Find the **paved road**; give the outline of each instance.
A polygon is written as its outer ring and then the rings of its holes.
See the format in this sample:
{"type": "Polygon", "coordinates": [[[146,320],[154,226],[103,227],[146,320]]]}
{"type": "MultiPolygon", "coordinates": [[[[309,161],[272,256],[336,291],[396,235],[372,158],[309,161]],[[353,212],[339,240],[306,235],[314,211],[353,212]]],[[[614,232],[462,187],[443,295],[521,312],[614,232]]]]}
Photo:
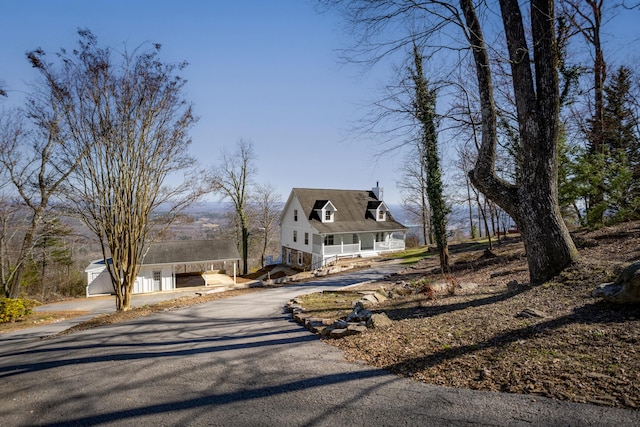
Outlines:
{"type": "Polygon", "coordinates": [[[7,426],[39,425],[60,426],[76,425],[197,426],[203,425],[222,426],[357,426],[524,425],[529,426],[640,425],[640,413],[525,396],[452,389],[427,385],[393,375],[364,365],[346,362],[339,350],[325,344],[291,321],[282,308],[287,300],[298,294],[334,288],[381,276],[395,267],[382,268],[211,302],[186,309],[162,313],[127,322],[49,339],[39,339],[24,335],[0,335],[0,424],[7,426]]]}

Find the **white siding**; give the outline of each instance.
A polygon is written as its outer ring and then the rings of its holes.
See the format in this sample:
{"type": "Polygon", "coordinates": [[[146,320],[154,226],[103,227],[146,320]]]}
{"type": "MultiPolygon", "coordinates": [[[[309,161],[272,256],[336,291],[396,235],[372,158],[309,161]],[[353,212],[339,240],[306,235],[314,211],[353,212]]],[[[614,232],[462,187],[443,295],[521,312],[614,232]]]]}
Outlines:
{"type": "MultiPolygon", "coordinates": [[[[153,271],[161,271],[161,282],[160,291],[172,290],[176,289],[173,274],[173,267],[170,265],[156,265],[154,266],[143,266],[140,270],[133,287],[133,294],[145,293],[154,291],[153,271]]],[[[111,284],[110,278],[106,268],[87,271],[87,275],[88,283],[86,293],[87,297],[94,295],[107,294],[113,294],[113,288],[111,284]]]]}
{"type": "Polygon", "coordinates": [[[113,294],[113,287],[111,283],[111,279],[107,270],[103,267],[102,269],[98,269],[87,271],[87,279],[86,296],[109,294],[113,294]]]}
{"type": "Polygon", "coordinates": [[[163,291],[175,289],[175,284],[173,276],[172,265],[144,265],[140,270],[138,274],[138,278],[135,283],[133,293],[135,294],[139,293],[154,292],[154,288],[153,271],[161,271],[161,278],[160,291],[163,291]]]}
{"type": "Polygon", "coordinates": [[[282,217],[281,232],[281,246],[290,248],[305,252],[312,253],[312,237],[315,231],[310,225],[308,220],[305,216],[301,205],[297,197],[292,197],[291,203],[289,203],[282,217]],[[309,237],[308,244],[305,244],[305,233],[308,233],[309,237]],[[297,233],[297,242],[293,241],[294,229],[297,233]],[[294,210],[298,211],[297,221],[294,220],[294,210]]]}

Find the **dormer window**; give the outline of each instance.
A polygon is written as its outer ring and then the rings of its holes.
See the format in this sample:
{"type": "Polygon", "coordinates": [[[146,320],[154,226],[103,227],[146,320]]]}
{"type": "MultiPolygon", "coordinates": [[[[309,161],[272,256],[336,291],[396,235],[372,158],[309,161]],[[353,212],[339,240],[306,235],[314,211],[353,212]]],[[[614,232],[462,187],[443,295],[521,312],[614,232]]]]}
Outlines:
{"type": "Polygon", "coordinates": [[[381,201],[370,201],[367,206],[368,212],[368,217],[375,220],[379,222],[386,221],[388,209],[385,203],[381,201]]]}
{"type": "Polygon", "coordinates": [[[317,219],[321,220],[321,222],[326,223],[334,222],[334,215],[337,210],[335,206],[330,201],[326,200],[317,200],[314,206],[314,211],[317,219]]]}

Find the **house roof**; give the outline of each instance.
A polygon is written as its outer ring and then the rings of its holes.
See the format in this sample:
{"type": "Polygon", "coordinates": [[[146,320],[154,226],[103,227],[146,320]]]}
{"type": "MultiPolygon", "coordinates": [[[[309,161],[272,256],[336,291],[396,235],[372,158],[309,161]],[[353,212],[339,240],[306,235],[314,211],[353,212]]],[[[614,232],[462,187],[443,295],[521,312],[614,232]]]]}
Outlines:
{"type": "MultiPolygon", "coordinates": [[[[151,245],[141,265],[174,264],[180,264],[230,260],[239,260],[240,256],[236,245],[233,240],[227,239],[218,239],[214,240],[190,240],[174,241],[156,242],[151,245]]],[[[87,271],[105,268],[105,260],[95,260],[84,270],[87,271]]]]}
{"type": "Polygon", "coordinates": [[[369,201],[367,207],[368,210],[373,210],[378,209],[382,204],[383,206],[384,202],[377,200],[373,201],[369,201]]]}
{"type": "Polygon", "coordinates": [[[407,228],[395,220],[388,211],[386,221],[378,221],[369,213],[369,209],[375,209],[383,202],[378,200],[372,191],[362,190],[345,190],[323,189],[294,188],[292,192],[301,204],[304,213],[310,224],[321,234],[392,231],[403,231],[407,228]],[[315,211],[320,205],[324,206],[330,201],[336,210],[333,222],[322,222],[320,218],[315,211]]]}
{"type": "Polygon", "coordinates": [[[316,201],[313,207],[314,210],[323,209],[329,202],[329,200],[316,200],[316,201]]]}
{"type": "Polygon", "coordinates": [[[214,240],[189,240],[157,242],[152,244],[143,260],[142,265],[160,264],[175,264],[201,262],[211,261],[234,260],[240,259],[239,253],[236,245],[233,240],[227,239],[218,239],[214,240]]]}

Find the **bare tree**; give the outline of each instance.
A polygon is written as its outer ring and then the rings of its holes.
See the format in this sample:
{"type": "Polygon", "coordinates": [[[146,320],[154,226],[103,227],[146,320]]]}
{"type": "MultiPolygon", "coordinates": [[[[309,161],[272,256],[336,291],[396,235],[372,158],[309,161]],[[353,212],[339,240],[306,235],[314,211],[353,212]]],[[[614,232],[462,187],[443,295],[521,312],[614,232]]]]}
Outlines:
{"type": "Polygon", "coordinates": [[[15,226],[16,217],[19,216],[20,206],[14,200],[3,194],[0,197],[0,280],[3,285],[3,296],[9,296],[9,283],[10,276],[14,270],[12,267],[14,261],[13,260],[17,258],[11,249],[13,241],[18,237],[18,227],[15,226]]]}
{"type": "Polygon", "coordinates": [[[255,226],[261,236],[260,263],[261,267],[265,267],[265,259],[269,244],[276,233],[279,220],[282,210],[282,197],[271,184],[263,184],[257,186],[252,198],[251,208],[255,226]]]}
{"type": "Polygon", "coordinates": [[[423,244],[427,245],[432,242],[431,223],[431,216],[427,193],[426,168],[424,157],[421,153],[420,145],[416,144],[415,148],[409,154],[401,167],[401,178],[397,184],[403,197],[402,202],[404,210],[410,215],[412,221],[416,221],[420,226],[423,244]]]}
{"type": "Polygon", "coordinates": [[[249,188],[252,183],[252,180],[257,170],[254,166],[255,156],[252,143],[242,138],[237,144],[235,152],[231,154],[225,151],[222,154],[222,160],[221,164],[214,168],[212,179],[212,190],[231,200],[233,204],[241,234],[241,244],[243,264],[243,273],[245,276],[248,272],[248,257],[249,223],[248,214],[249,188]]]}
{"type": "Polygon", "coordinates": [[[60,67],[50,63],[43,49],[34,50],[27,55],[32,66],[38,70],[43,80],[43,92],[48,96],[41,100],[43,110],[46,106],[59,114],[60,124],[66,133],[65,147],[69,158],[78,160],[78,166],[69,178],[67,192],[71,208],[83,219],[99,241],[106,264],[116,296],[116,309],[128,311],[135,281],[146,251],[159,232],[169,226],[175,215],[198,198],[204,192],[195,182],[194,160],[187,152],[190,142],[188,131],[195,121],[191,105],[181,96],[185,81],[177,74],[186,64],[165,64],[159,60],[160,45],[141,46],[131,54],[126,51],[115,55],[113,50],[99,47],[95,36],[89,30],[79,30],[79,46],[70,53],[63,49],[56,55],[60,67]],[[170,177],[182,181],[173,187],[166,184],[170,177]]]}
{"type": "Polygon", "coordinates": [[[478,17],[471,0],[461,0],[460,4],[464,14],[468,38],[472,47],[481,96],[483,122],[482,143],[477,163],[470,176],[475,185],[513,217],[519,226],[525,243],[531,282],[538,283],[547,280],[572,263],[577,256],[577,251],[562,218],[558,203],[558,166],[559,104],[558,69],[555,34],[554,4],[553,0],[532,0],[529,12],[532,32],[531,49],[529,47],[520,6],[516,0],[501,0],[500,3],[512,72],[521,146],[522,166],[515,184],[508,183],[497,177],[494,170],[496,139],[496,114],[492,94],[492,84],[487,52],[478,17]]]}
{"type": "Polygon", "coordinates": [[[38,244],[38,229],[42,223],[51,198],[56,194],[69,175],[73,172],[74,164],[67,163],[61,159],[61,149],[63,142],[57,123],[58,118],[56,114],[48,114],[34,105],[35,100],[31,99],[29,114],[36,124],[36,130],[29,132],[19,111],[2,115],[0,119],[0,163],[5,169],[12,187],[12,192],[18,196],[28,211],[28,223],[24,232],[22,242],[16,258],[12,263],[12,267],[8,274],[2,278],[5,295],[10,298],[19,298],[23,274],[34,246],[38,244]]]}
{"type": "Polygon", "coordinates": [[[577,258],[577,251],[560,214],[557,191],[558,157],[559,100],[557,48],[555,33],[555,13],[553,0],[530,0],[528,14],[530,34],[528,34],[520,4],[517,0],[499,0],[515,106],[521,166],[514,182],[507,181],[496,173],[496,154],[498,143],[498,115],[493,77],[495,65],[491,60],[488,50],[503,51],[503,45],[499,43],[488,46],[483,31],[483,2],[476,3],[471,0],[462,0],[458,2],[401,0],[392,2],[370,2],[363,0],[324,0],[323,3],[333,6],[342,5],[358,36],[359,60],[365,55],[371,64],[411,43],[420,36],[425,46],[431,46],[434,52],[470,50],[474,62],[482,117],[481,143],[476,164],[470,175],[472,183],[487,196],[505,210],[518,224],[525,244],[531,282],[539,283],[549,279],[572,263],[577,258]],[[440,42],[444,34],[450,42],[457,40],[456,33],[464,36],[464,42],[457,46],[440,42]],[[404,34],[397,31],[403,28],[411,28],[404,34]]]}
{"type": "Polygon", "coordinates": [[[469,235],[471,239],[475,239],[479,237],[478,232],[479,231],[478,226],[474,224],[474,213],[475,199],[471,196],[476,194],[476,190],[472,186],[469,178],[468,173],[472,168],[475,161],[475,156],[467,144],[462,145],[457,147],[457,158],[455,161],[455,167],[460,171],[456,175],[456,182],[458,182],[458,186],[463,189],[464,198],[463,201],[467,206],[469,222],[469,235]],[[461,180],[463,184],[459,184],[461,180]]]}

